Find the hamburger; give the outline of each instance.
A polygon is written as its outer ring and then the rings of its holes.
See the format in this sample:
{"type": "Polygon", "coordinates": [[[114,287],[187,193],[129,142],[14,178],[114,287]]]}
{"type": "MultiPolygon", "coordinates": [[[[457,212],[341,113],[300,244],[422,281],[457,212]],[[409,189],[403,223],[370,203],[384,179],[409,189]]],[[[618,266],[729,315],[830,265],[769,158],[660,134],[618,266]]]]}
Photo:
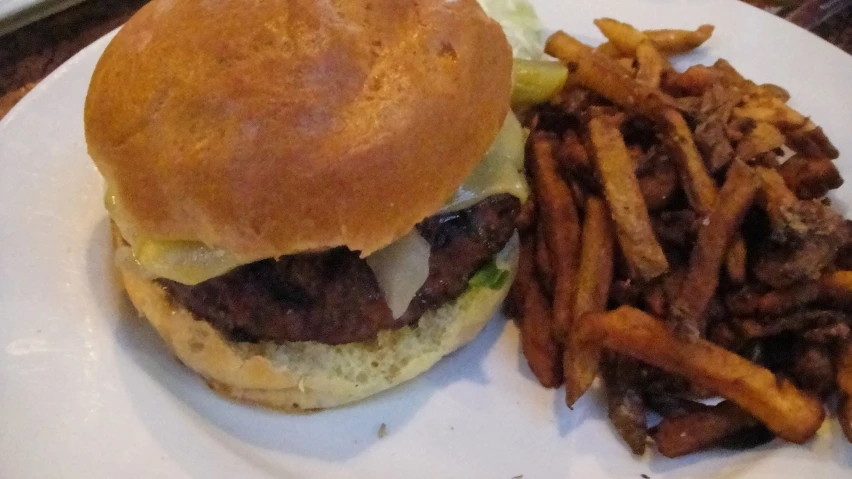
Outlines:
{"type": "Polygon", "coordinates": [[[272,0],[247,4],[241,1],[152,0],[115,35],[96,66],[86,98],[84,115],[87,150],[106,183],[106,205],[112,222],[116,262],[124,287],[137,310],[150,322],[173,353],[215,391],[233,399],[292,412],[338,406],[368,397],[418,375],[477,335],[505,297],[516,261],[514,221],[527,192],[522,170],[524,133],[509,108],[513,54],[502,30],[473,0],[400,2],[396,0],[272,0]]]}

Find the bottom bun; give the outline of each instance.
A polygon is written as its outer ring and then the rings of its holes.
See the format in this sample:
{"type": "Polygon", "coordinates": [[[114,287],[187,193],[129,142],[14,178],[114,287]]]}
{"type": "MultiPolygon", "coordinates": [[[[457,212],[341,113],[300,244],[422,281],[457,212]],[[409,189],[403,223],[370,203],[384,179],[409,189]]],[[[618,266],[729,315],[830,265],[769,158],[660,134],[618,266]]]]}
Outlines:
{"type": "MultiPolygon", "coordinates": [[[[372,341],[339,345],[330,345],[314,342],[296,342],[277,344],[271,342],[251,343],[230,341],[204,321],[196,319],[189,311],[172,303],[162,287],[128,269],[119,268],[129,297],[139,312],[146,317],[173,352],[184,364],[201,375],[213,390],[231,399],[289,412],[302,412],[338,406],[360,400],[404,382],[427,370],[443,357],[471,341],[495,313],[507,294],[512,277],[498,290],[482,287],[472,287],[454,301],[423,315],[415,326],[383,331],[372,341]]],[[[496,258],[498,265],[514,274],[517,262],[518,242],[515,235],[496,258]]]]}

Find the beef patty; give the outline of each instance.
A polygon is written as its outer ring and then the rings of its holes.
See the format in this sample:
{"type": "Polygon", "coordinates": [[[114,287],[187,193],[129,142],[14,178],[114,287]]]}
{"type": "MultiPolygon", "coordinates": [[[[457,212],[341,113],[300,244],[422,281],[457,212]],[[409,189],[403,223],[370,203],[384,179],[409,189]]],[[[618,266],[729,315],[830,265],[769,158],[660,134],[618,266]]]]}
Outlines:
{"type": "Polygon", "coordinates": [[[318,253],[306,253],[259,261],[239,267],[219,277],[191,286],[164,279],[159,280],[173,300],[235,341],[316,341],[328,344],[339,344],[362,341],[372,338],[382,329],[397,328],[414,322],[423,314],[457,297],[467,289],[469,278],[503,248],[514,232],[514,223],[520,204],[518,198],[503,194],[490,197],[465,210],[430,217],[417,225],[418,232],[431,244],[428,277],[402,316],[394,320],[371,269],[357,253],[341,247],[318,253]]]}

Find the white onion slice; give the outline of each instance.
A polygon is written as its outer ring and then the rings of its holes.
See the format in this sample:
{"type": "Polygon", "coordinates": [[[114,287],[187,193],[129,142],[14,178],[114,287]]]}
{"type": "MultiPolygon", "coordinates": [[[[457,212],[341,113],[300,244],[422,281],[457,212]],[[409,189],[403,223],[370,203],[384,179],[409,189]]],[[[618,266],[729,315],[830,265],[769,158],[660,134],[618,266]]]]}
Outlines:
{"type": "Polygon", "coordinates": [[[416,293],[425,282],[429,272],[429,265],[430,245],[415,229],[411,232],[382,249],[372,254],[365,259],[375,275],[394,318],[398,318],[405,312],[416,293]]]}

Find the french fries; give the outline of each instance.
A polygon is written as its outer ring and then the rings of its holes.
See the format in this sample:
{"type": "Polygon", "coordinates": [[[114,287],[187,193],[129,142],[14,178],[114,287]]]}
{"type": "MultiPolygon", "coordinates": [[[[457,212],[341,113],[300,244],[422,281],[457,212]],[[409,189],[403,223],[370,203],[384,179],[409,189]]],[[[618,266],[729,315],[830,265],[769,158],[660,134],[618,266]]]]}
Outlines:
{"type": "Polygon", "coordinates": [[[616,430],[635,455],[642,455],[646,449],[647,428],[646,413],[642,393],[639,387],[641,375],[638,362],[626,357],[614,356],[608,360],[604,370],[608,408],[608,416],[616,430]]]}
{"type": "Polygon", "coordinates": [[[748,161],[757,157],[762,154],[770,152],[784,145],[786,141],[786,137],[774,126],[765,122],[757,122],[751,130],[742,137],[735,149],[735,158],[744,161],[748,161]]]}
{"type": "Polygon", "coordinates": [[[650,42],[650,39],[642,32],[630,25],[610,18],[601,18],[594,20],[594,23],[605,37],[625,56],[636,56],[636,51],[640,44],[644,42],[650,42]]]}
{"type": "Polygon", "coordinates": [[[721,441],[744,430],[759,425],[757,421],[731,401],[723,401],[717,405],[690,412],[674,417],[666,417],[653,429],[652,436],[660,453],[669,458],[678,457],[700,451],[714,446],[721,441]]]}
{"type": "Polygon", "coordinates": [[[663,55],[659,52],[650,40],[644,40],[636,47],[636,55],[638,66],[636,77],[637,81],[655,88],[659,87],[664,72],[670,69],[670,65],[663,55]]]}
{"type": "Polygon", "coordinates": [[[623,253],[631,269],[640,278],[647,281],[656,278],[667,271],[668,263],[660,246],[653,234],[648,214],[640,188],[632,167],[632,162],[619,130],[605,118],[598,116],[589,120],[588,129],[590,142],[594,151],[593,157],[604,186],[605,197],[614,221],[616,234],[623,253]]]}
{"type": "Polygon", "coordinates": [[[521,302],[520,306],[522,318],[520,325],[522,350],[532,372],[543,386],[550,388],[558,387],[562,381],[559,345],[554,334],[552,313],[547,301],[535,276],[532,262],[534,253],[534,244],[529,238],[522,240],[519,267],[515,281],[523,285],[520,289],[521,302]]]}
{"type": "Polygon", "coordinates": [[[852,443],[852,343],[847,342],[838,349],[836,364],[837,376],[837,382],[841,397],[838,403],[838,417],[843,431],[847,439],[852,443]]]}
{"type": "Polygon", "coordinates": [[[672,97],[656,89],[638,82],[630,76],[626,70],[606,57],[595,55],[592,49],[560,30],[549,37],[545,47],[545,52],[559,59],[568,66],[569,78],[573,75],[579,83],[629,111],[636,112],[649,116],[655,116],[665,108],[676,108],[677,104],[672,97]]]}
{"type": "MultiPolygon", "coordinates": [[[[648,30],[641,32],[648,37],[658,50],[665,55],[670,56],[687,53],[699,47],[711,37],[714,30],[713,25],[703,25],[694,31],[674,29],[648,30]]],[[[620,49],[610,42],[607,42],[600,45],[596,51],[601,54],[606,56],[615,58],[622,54],[620,49]]]]}
{"type": "Polygon", "coordinates": [[[636,74],[636,80],[640,83],[656,88],[660,85],[662,73],[671,67],[666,57],[662,54],[649,36],[628,24],[607,18],[595,20],[597,26],[621,54],[629,56],[635,56],[638,67],[636,74]]]}
{"type": "Polygon", "coordinates": [[[838,311],[826,310],[806,310],[792,313],[786,316],[780,316],[767,321],[761,322],[754,319],[744,319],[738,325],[741,335],[745,339],[750,339],[773,336],[789,331],[805,331],[832,324],[841,324],[849,319],[847,315],[838,311]]]}
{"type": "Polygon", "coordinates": [[[780,437],[788,441],[801,444],[813,436],[824,420],[825,413],[819,401],[799,390],[789,382],[737,355],[702,339],[686,341],[677,338],[661,322],[637,309],[625,306],[611,312],[595,314],[594,318],[584,322],[577,333],[585,344],[597,344],[606,349],[626,355],[660,368],[671,373],[688,377],[694,383],[734,402],[759,420],[780,437]]]}
{"type": "Polygon", "coordinates": [[[613,275],[614,235],[609,213],[605,204],[600,198],[592,196],[587,199],[582,234],[581,260],[577,277],[577,287],[576,300],[573,313],[575,321],[588,312],[596,312],[605,310],[613,275]]]}
{"type": "Polygon", "coordinates": [[[827,158],[821,157],[809,157],[802,155],[794,155],[779,166],[777,170],[790,190],[792,190],[799,199],[807,200],[820,198],[824,196],[831,190],[838,188],[844,183],[834,163],[827,158]]]}
{"type": "Polygon", "coordinates": [[[805,124],[798,128],[786,132],[789,147],[798,153],[808,156],[822,157],[830,159],[838,159],[839,152],[826,136],[822,129],[808,120],[805,124]]]}
{"type": "Polygon", "coordinates": [[[667,55],[676,55],[689,52],[699,47],[711,37],[715,27],[711,25],[701,25],[695,31],[676,29],[648,30],[644,32],[651,40],[660,51],[667,55]]]}
{"type": "Polygon", "coordinates": [[[553,297],[555,278],[551,256],[547,243],[548,236],[544,226],[545,222],[539,222],[536,229],[535,236],[535,268],[537,275],[537,280],[548,297],[553,297]]]}
{"type": "Polygon", "coordinates": [[[719,272],[725,254],[757,192],[760,184],[753,170],[740,162],[735,162],[728,171],[727,178],[720,194],[721,198],[716,207],[704,221],[701,226],[696,244],[693,249],[686,278],[670,312],[677,331],[685,338],[697,339],[702,331],[703,314],[718,285],[719,272]]]}
{"type": "Polygon", "coordinates": [[[713,68],[703,65],[693,65],[683,72],[672,77],[669,87],[693,97],[700,97],[722,78],[722,74],[713,68]]]}
{"type": "Polygon", "coordinates": [[[809,305],[816,302],[821,302],[839,308],[849,308],[852,304],[852,271],[845,271],[841,270],[829,273],[816,280],[804,282],[789,288],[771,291],[761,294],[745,291],[730,296],[727,300],[727,308],[733,315],[741,317],[766,316],[779,316],[809,305]]]}
{"type": "MultiPolygon", "coordinates": [[[[718,192],[715,182],[710,176],[699,152],[694,142],[692,134],[682,115],[674,110],[665,110],[662,115],[663,127],[667,134],[664,141],[677,161],[683,187],[687,197],[694,210],[701,216],[709,214],[716,204],[718,199],[718,192]]],[[[730,277],[737,282],[742,282],[745,276],[745,261],[746,249],[745,244],[741,237],[736,234],[726,262],[730,277]]]]}
{"type": "Polygon", "coordinates": [[[582,344],[575,344],[574,340],[577,336],[573,331],[580,327],[580,323],[587,317],[585,313],[605,311],[613,274],[614,248],[614,234],[608,211],[603,201],[596,197],[589,197],[586,204],[582,238],[581,262],[577,279],[577,289],[573,321],[571,330],[567,336],[563,367],[565,375],[566,393],[566,403],[571,407],[583,392],[578,390],[588,388],[589,378],[594,379],[594,373],[581,368],[590,362],[597,362],[597,356],[585,362],[580,362],[576,359],[585,352],[582,344]]]}
{"type": "Polygon", "coordinates": [[[537,224],[536,221],[536,203],[534,198],[531,194],[525,203],[523,203],[515,222],[517,230],[521,233],[524,233],[528,231],[537,224]]]}
{"type": "Polygon", "coordinates": [[[698,47],[712,35],[712,25],[694,30],[642,30],[610,18],[595,21],[607,40],[595,49],[560,31],[547,40],[546,52],[556,57],[569,73],[560,92],[524,111],[530,132],[527,162],[536,208],[524,214],[536,222],[524,229],[521,266],[525,295],[513,289],[513,303],[527,306],[520,312],[522,350],[540,381],[552,388],[564,380],[566,404],[571,408],[600,375],[604,382],[610,420],[632,451],[642,453],[648,436],[646,407],[661,413],[663,421],[649,431],[663,455],[674,457],[713,447],[753,447],[776,436],[798,444],[811,438],[824,419],[823,401],[840,393],[839,418],[852,439],[852,221],[845,221],[823,196],[841,184],[836,149],[815,122],[789,105],[790,93],[776,85],[754,83],[725,61],[675,72],[667,57],[698,47]],[[715,397],[727,399],[715,407],[688,400],[715,397]]]}
{"type": "Polygon", "coordinates": [[[747,273],[746,269],[747,255],[747,251],[745,241],[742,236],[737,235],[729,247],[725,260],[725,267],[730,281],[734,284],[740,285],[745,282],[747,273]]]}
{"type": "Polygon", "coordinates": [[[557,338],[562,338],[565,332],[570,326],[579,259],[580,228],[577,210],[570,188],[558,177],[551,138],[535,136],[532,140],[532,171],[537,191],[541,192],[539,199],[542,216],[545,220],[544,227],[547,238],[546,244],[551,258],[554,263],[553,274],[553,313],[557,338]]]}
{"type": "Polygon", "coordinates": [[[707,215],[714,207],[718,197],[717,189],[715,183],[708,173],[700,154],[694,143],[691,131],[680,113],[673,109],[667,109],[662,114],[666,131],[665,142],[677,162],[684,190],[690,203],[699,215],[707,215]]]}

